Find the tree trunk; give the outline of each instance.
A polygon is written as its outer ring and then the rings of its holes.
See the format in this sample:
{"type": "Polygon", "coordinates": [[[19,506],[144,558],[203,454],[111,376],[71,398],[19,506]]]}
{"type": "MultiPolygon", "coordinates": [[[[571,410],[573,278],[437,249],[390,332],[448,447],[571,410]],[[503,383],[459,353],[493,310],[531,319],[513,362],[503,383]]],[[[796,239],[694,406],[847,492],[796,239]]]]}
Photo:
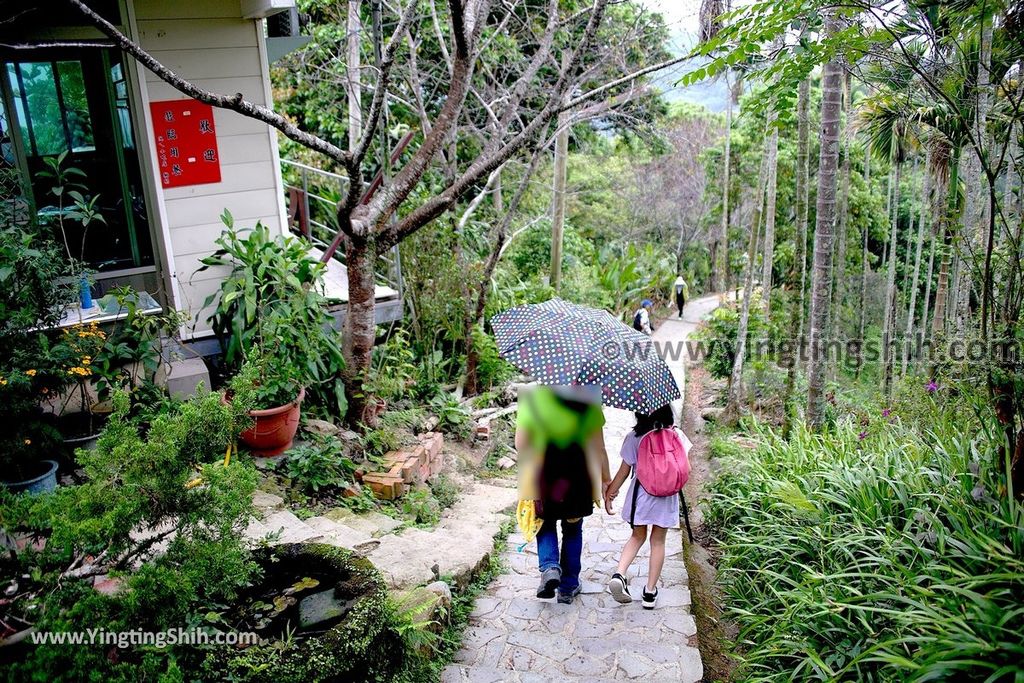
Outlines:
{"type": "Polygon", "coordinates": [[[770,310],[770,300],[773,278],[773,270],[776,214],[778,138],[777,116],[773,111],[769,116],[768,122],[770,133],[767,143],[767,168],[764,216],[765,231],[764,238],[762,272],[762,302],[766,317],[770,310]]]}
{"type": "Polygon", "coordinates": [[[930,181],[931,149],[929,148],[926,153],[923,181],[923,190],[921,200],[917,242],[907,310],[907,320],[901,370],[901,376],[906,374],[907,370],[910,352],[910,345],[914,343],[916,306],[922,253],[922,247],[924,240],[924,230],[930,199],[930,181]]]}
{"type": "Polygon", "coordinates": [[[725,133],[723,169],[722,202],[722,217],[720,231],[713,250],[712,267],[712,289],[717,292],[725,291],[728,287],[728,263],[731,168],[732,92],[729,83],[729,69],[724,76],[727,88],[727,99],[725,133]]]}
{"type": "MultiPolygon", "coordinates": [[[[851,168],[850,151],[850,137],[852,110],[852,72],[846,68],[844,83],[844,118],[842,138],[843,158],[840,174],[837,208],[836,261],[834,268],[833,300],[831,310],[830,338],[837,339],[842,338],[842,315],[845,296],[847,256],[847,236],[849,220],[849,197],[851,168]]],[[[832,370],[836,369],[836,365],[831,365],[832,370]]]]}
{"type": "Polygon", "coordinates": [[[746,338],[749,326],[750,302],[752,296],[757,252],[764,206],[768,156],[766,152],[762,156],[755,198],[755,205],[751,217],[751,230],[744,276],[744,292],[741,304],[741,314],[737,334],[735,355],[729,381],[727,404],[723,414],[723,420],[728,424],[733,424],[739,419],[743,385],[742,379],[745,357],[746,338]]]}
{"type": "MultiPolygon", "coordinates": [[[[830,301],[828,295],[832,272],[833,227],[835,216],[840,117],[841,83],[843,67],[841,57],[835,57],[822,68],[822,95],[816,226],[814,248],[814,268],[811,288],[813,293],[810,323],[810,360],[808,386],[807,422],[815,431],[822,427],[825,415],[824,381],[828,362],[827,354],[826,325],[829,315],[830,301]]],[[[825,18],[825,31],[827,35],[835,35],[839,28],[838,16],[830,10],[825,18]]]]}
{"type": "MultiPolygon", "coordinates": [[[[856,376],[859,380],[864,364],[864,350],[867,308],[866,302],[867,296],[868,279],[870,270],[869,253],[869,237],[870,233],[869,226],[865,225],[862,231],[862,276],[859,300],[859,320],[857,342],[857,361],[856,376]]],[[[870,194],[871,184],[870,148],[865,147],[864,167],[863,172],[865,184],[870,194]]]]}
{"type": "Polygon", "coordinates": [[[550,283],[557,294],[560,288],[565,210],[567,175],[567,162],[569,135],[568,114],[563,112],[558,118],[554,155],[552,209],[552,225],[550,283]]]}
{"type": "Polygon", "coordinates": [[[760,228],[760,218],[752,222],[746,262],[743,297],[740,303],[741,311],[738,327],[733,365],[729,381],[727,404],[723,412],[723,422],[727,424],[735,424],[739,418],[743,387],[742,378],[747,334],[749,325],[750,303],[753,291],[754,272],[760,228]]]}
{"type": "Polygon", "coordinates": [[[348,102],[349,152],[355,152],[362,133],[361,117],[362,111],[360,89],[360,42],[361,36],[359,15],[361,0],[348,0],[346,33],[347,31],[347,56],[346,63],[348,102]]]}
{"type": "MultiPolygon", "coordinates": [[[[929,313],[932,289],[932,283],[934,276],[934,265],[936,250],[936,222],[933,217],[930,221],[929,240],[929,257],[924,297],[921,303],[920,320],[920,329],[919,334],[924,338],[929,335],[930,325],[929,313]]],[[[931,204],[931,209],[934,209],[934,200],[931,204]]]]}
{"type": "Polygon", "coordinates": [[[901,182],[902,163],[898,158],[894,165],[894,178],[892,220],[889,235],[886,294],[886,300],[884,312],[885,317],[882,340],[883,348],[883,392],[886,400],[890,399],[892,386],[894,357],[894,345],[896,318],[896,288],[895,284],[896,264],[896,254],[898,243],[898,225],[900,212],[901,182]]]}
{"type": "Polygon", "coordinates": [[[807,257],[807,234],[809,207],[809,99],[810,80],[805,78],[798,86],[797,117],[798,127],[798,136],[796,182],[796,207],[797,237],[796,254],[800,272],[800,282],[797,344],[801,350],[804,346],[804,331],[806,303],[807,257]]]}
{"type": "Polygon", "coordinates": [[[957,207],[957,203],[960,148],[954,150],[949,177],[949,184],[947,190],[948,196],[942,212],[939,233],[942,237],[940,268],[937,282],[933,317],[932,322],[932,335],[933,343],[940,343],[944,338],[946,315],[946,303],[949,287],[949,278],[953,233],[952,225],[957,207]]]}
{"type": "Polygon", "coordinates": [[[464,329],[466,364],[465,394],[473,395],[479,391],[479,353],[472,337],[473,329],[483,324],[488,293],[491,288],[491,280],[508,238],[508,230],[524,196],[538,165],[543,151],[542,146],[533,150],[531,158],[512,195],[506,212],[501,194],[501,170],[495,171],[493,200],[495,204],[495,210],[499,216],[494,241],[477,287],[475,305],[471,305],[467,301],[464,329]]]}
{"type": "Polygon", "coordinates": [[[349,300],[344,325],[343,350],[346,363],[345,382],[349,406],[347,420],[351,425],[368,424],[367,398],[364,384],[369,374],[375,337],[375,270],[376,250],[372,242],[360,237],[350,237],[346,243],[346,261],[348,276],[349,300]]]}

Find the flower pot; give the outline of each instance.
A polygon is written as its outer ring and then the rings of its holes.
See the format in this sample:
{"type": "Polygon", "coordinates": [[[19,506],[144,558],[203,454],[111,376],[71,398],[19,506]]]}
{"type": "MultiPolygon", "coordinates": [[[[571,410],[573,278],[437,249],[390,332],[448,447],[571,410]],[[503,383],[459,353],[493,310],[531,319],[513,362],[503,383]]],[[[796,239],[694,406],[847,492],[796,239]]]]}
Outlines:
{"type": "Polygon", "coordinates": [[[56,473],[58,468],[57,462],[52,460],[43,460],[38,462],[39,467],[42,473],[34,477],[19,481],[2,481],[3,486],[12,492],[26,492],[32,494],[48,492],[55,490],[57,483],[56,473]]]}
{"type": "Polygon", "coordinates": [[[109,417],[109,413],[101,410],[90,410],[61,416],[58,421],[58,428],[64,436],[64,443],[70,456],[74,455],[77,449],[93,450],[102,431],[109,417]]]}
{"type": "Polygon", "coordinates": [[[248,413],[255,421],[253,426],[240,434],[240,439],[256,456],[269,457],[278,455],[290,448],[299,425],[301,403],[304,398],[304,389],[300,389],[299,394],[295,400],[283,406],[262,410],[253,410],[248,413]]]}

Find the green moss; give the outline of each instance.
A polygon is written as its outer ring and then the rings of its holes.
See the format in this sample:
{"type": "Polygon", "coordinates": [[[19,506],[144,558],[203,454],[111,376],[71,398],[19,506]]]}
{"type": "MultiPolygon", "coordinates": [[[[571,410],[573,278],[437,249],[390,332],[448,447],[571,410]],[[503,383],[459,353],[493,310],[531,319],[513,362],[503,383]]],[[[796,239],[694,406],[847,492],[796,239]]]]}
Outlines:
{"type": "Polygon", "coordinates": [[[317,681],[342,681],[354,683],[390,680],[403,665],[406,655],[400,638],[389,618],[386,589],[380,574],[369,561],[344,549],[320,544],[296,545],[284,545],[268,551],[265,565],[269,576],[292,572],[299,574],[328,572],[342,577],[335,588],[338,598],[355,598],[357,602],[341,623],[321,635],[299,636],[238,651],[220,651],[207,656],[203,672],[208,678],[274,683],[317,681]]]}

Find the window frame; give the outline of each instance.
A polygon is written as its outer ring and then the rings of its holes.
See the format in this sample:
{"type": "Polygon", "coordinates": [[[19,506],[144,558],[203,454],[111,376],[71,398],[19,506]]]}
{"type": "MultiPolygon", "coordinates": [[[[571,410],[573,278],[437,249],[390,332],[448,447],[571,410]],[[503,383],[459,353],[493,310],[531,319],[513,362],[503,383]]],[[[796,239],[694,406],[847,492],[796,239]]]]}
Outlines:
{"type": "MultiPolygon", "coordinates": [[[[138,157],[139,198],[145,205],[146,225],[139,225],[132,211],[132,193],[127,160],[124,155],[124,137],[118,112],[116,84],[110,73],[115,61],[110,57],[118,49],[99,44],[95,47],[69,48],[57,47],[13,52],[4,50],[0,55],[0,94],[7,117],[8,132],[20,177],[23,198],[34,216],[38,209],[29,169],[29,151],[22,133],[14,92],[8,77],[9,65],[27,62],[48,62],[55,74],[59,74],[57,66],[60,61],[76,61],[80,63],[89,57],[87,51],[98,50],[101,69],[104,74],[102,98],[106,105],[101,115],[113,141],[114,159],[123,206],[119,220],[127,231],[131,261],[119,267],[95,272],[96,280],[103,280],[146,273],[159,273],[163,248],[157,241],[160,235],[153,224],[158,218],[151,204],[147,163],[140,153],[138,157]],[[144,256],[140,244],[140,237],[143,232],[148,236],[149,248],[144,256]],[[147,264],[142,262],[147,258],[152,262],[147,264]]],[[[132,84],[133,73],[128,64],[129,57],[121,55],[121,82],[125,89],[126,108],[132,128],[134,149],[138,155],[144,137],[142,129],[146,124],[145,118],[140,116],[136,91],[132,84]]],[[[62,110],[61,119],[66,116],[62,110]]]]}

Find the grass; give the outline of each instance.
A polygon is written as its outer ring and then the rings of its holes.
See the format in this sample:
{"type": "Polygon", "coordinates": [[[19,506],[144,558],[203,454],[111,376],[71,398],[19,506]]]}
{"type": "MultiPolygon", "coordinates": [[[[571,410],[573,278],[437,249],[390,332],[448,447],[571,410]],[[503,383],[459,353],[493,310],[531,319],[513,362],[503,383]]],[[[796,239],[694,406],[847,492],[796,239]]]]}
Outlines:
{"type": "Polygon", "coordinates": [[[969,417],[961,396],[955,406],[927,398],[905,403],[906,424],[899,415],[865,426],[858,420],[844,420],[832,432],[815,436],[797,426],[788,441],[771,429],[756,426],[752,435],[760,445],[755,449],[737,449],[719,436],[710,447],[725,466],[713,485],[705,516],[723,553],[718,567],[730,618],[740,627],[734,653],[740,661],[740,678],[751,681],[810,680],[890,681],[903,680],[1024,680],[1024,511],[1006,488],[1007,465],[1001,455],[999,433],[989,421],[969,417]]]}

